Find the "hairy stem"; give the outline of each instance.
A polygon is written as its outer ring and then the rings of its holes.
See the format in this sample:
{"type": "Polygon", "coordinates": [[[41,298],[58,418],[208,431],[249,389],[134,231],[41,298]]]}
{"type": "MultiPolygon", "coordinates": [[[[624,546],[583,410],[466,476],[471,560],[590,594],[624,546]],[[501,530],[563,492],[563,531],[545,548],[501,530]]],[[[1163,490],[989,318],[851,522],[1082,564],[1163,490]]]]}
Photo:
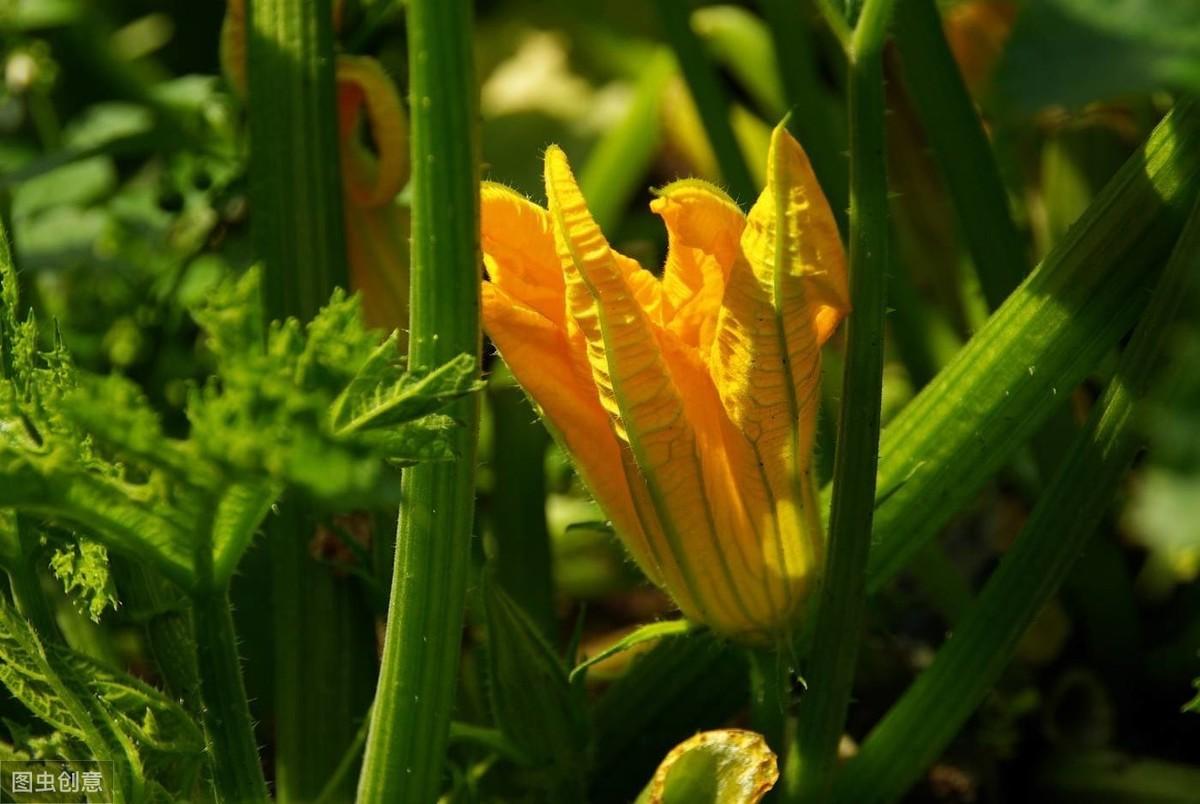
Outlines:
{"type": "MultiPolygon", "coordinates": [[[[474,396],[456,403],[450,413],[461,423],[453,437],[457,461],[420,465],[404,471],[394,569],[382,663],[359,788],[360,801],[435,801],[440,787],[458,668],[474,505],[474,478],[479,399],[474,396]]],[[[410,0],[408,14],[412,122],[412,274],[409,359],[412,366],[433,366],[465,352],[478,357],[481,348],[479,324],[480,282],[477,98],[471,46],[471,4],[436,0],[410,0]]]]}

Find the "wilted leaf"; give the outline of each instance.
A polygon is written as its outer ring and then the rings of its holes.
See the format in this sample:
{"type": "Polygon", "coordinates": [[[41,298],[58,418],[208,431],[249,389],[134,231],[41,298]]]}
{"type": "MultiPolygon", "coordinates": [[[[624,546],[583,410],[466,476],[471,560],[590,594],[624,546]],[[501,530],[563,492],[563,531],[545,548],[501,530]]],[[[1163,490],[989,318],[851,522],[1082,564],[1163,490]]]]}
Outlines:
{"type": "Polygon", "coordinates": [[[773,787],[778,778],[777,759],[760,734],[744,730],[726,729],[700,733],[674,748],[662,762],[650,783],[638,798],[637,804],[757,804],[773,787]]]}

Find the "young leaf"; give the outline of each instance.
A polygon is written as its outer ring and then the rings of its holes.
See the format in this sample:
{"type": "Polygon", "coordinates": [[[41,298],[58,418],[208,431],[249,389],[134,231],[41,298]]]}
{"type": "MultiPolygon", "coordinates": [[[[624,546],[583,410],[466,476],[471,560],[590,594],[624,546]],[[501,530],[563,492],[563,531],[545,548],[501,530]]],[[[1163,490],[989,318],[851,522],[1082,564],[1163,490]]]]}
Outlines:
{"type": "Polygon", "coordinates": [[[57,550],[51,559],[51,568],[56,576],[63,584],[65,591],[74,597],[83,612],[96,623],[101,615],[108,607],[117,608],[116,592],[109,574],[107,551],[102,544],[87,538],[80,538],[78,543],[57,550]]]}
{"type": "Polygon", "coordinates": [[[577,665],[570,673],[569,680],[574,682],[579,675],[586,672],[589,667],[610,657],[634,648],[638,645],[671,637],[685,635],[699,629],[697,625],[686,620],[680,619],[643,625],[600,652],[577,665]]]}
{"type": "Polygon", "coordinates": [[[396,371],[396,337],[394,333],[368,360],[333,404],[333,426],[338,435],[408,422],[437,410],[452,400],[479,389],[482,385],[475,377],[475,360],[469,355],[464,354],[430,371],[416,370],[401,374],[396,371]]]}

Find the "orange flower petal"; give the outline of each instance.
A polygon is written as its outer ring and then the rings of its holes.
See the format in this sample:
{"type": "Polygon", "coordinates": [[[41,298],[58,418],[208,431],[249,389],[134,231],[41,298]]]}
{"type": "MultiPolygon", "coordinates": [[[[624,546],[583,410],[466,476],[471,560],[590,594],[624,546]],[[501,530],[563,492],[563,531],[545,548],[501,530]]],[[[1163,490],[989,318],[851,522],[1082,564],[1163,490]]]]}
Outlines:
{"type": "Polygon", "coordinates": [[[743,597],[743,584],[735,583],[729,545],[717,531],[713,508],[706,492],[696,434],[686,416],[683,402],[657,338],[663,334],[650,319],[628,281],[626,272],[590,215],[562,150],[552,146],[546,153],[546,185],[551,219],[566,282],[569,309],[586,341],[588,357],[602,406],[608,413],[618,439],[627,447],[624,463],[634,502],[668,588],[684,611],[726,632],[744,631],[755,614],[743,597]]]}
{"type": "Polygon", "coordinates": [[[565,289],[548,214],[545,210],[509,188],[485,181],[481,191],[481,240],[488,277],[497,287],[522,304],[536,310],[560,329],[564,327],[565,309],[565,289]]]}
{"type": "Polygon", "coordinates": [[[485,282],[482,289],[482,317],[486,331],[518,381],[534,401],[558,439],[571,455],[582,480],[595,497],[602,502],[605,512],[653,583],[662,583],[657,567],[636,513],[624,473],[618,442],[612,434],[607,414],[601,407],[593,386],[579,383],[571,360],[563,331],[539,312],[518,302],[493,283],[485,282]]]}
{"type": "Polygon", "coordinates": [[[728,275],[740,252],[739,240],[745,225],[745,217],[731,199],[716,187],[700,180],[682,180],[662,188],[650,208],[663,219],[668,231],[669,249],[662,282],[663,294],[671,310],[668,326],[683,342],[696,347],[707,357],[715,333],[716,323],[728,275]]]}

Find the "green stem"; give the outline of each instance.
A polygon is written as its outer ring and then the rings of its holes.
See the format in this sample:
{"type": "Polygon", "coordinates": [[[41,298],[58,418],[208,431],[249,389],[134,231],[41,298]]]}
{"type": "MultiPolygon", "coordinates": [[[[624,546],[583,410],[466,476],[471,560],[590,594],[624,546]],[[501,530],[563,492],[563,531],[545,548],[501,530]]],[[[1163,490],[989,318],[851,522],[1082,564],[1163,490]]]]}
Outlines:
{"type": "Polygon", "coordinates": [[[1200,207],[1197,203],[1126,350],[1122,355],[1116,375],[1043,496],[1017,542],[988,581],[978,599],[934,661],[871,733],[857,756],[837,779],[837,801],[858,803],[891,801],[901,796],[952,739],[1001,674],[1027,627],[1063,582],[1112,501],[1115,490],[1140,444],[1132,425],[1136,402],[1144,394],[1171,323],[1185,295],[1190,279],[1200,268],[1200,207]]]}
{"type": "Polygon", "coordinates": [[[342,218],[335,96],[334,58],[330,0],[254,0],[249,4],[248,39],[249,116],[251,140],[251,194],[254,205],[254,240],[257,253],[266,263],[264,294],[267,308],[273,317],[296,316],[306,321],[327,301],[334,287],[346,284],[345,250],[342,218]]]}
{"type": "Polygon", "coordinates": [[[733,197],[742,205],[749,205],[757,195],[757,189],[733,130],[730,118],[730,105],[719,75],[690,25],[690,5],[676,0],[655,0],[663,30],[675,54],[694,100],[715,155],[724,181],[733,197]]]}
{"type": "Polygon", "coordinates": [[[847,22],[847,16],[842,8],[835,5],[835,0],[814,0],[814,4],[835,38],[847,54],[851,51],[852,30],[847,22]]]}
{"type": "Polygon", "coordinates": [[[204,696],[204,726],[209,746],[218,800],[232,802],[266,802],[268,798],[242,679],[236,636],[230,609],[227,589],[200,592],[193,596],[193,613],[197,643],[198,668],[204,696]]]}
{"type": "Polygon", "coordinates": [[[35,536],[29,531],[28,524],[19,513],[12,513],[13,523],[21,552],[18,566],[8,574],[12,596],[17,609],[32,625],[42,640],[51,640],[61,638],[53,612],[42,587],[38,564],[35,558],[37,546],[35,536]]]}
{"type": "MultiPolygon", "coordinates": [[[[265,263],[264,298],[271,318],[295,317],[308,321],[326,301],[335,287],[347,285],[335,94],[335,60],[330,0],[253,0],[248,29],[249,109],[252,146],[251,181],[255,246],[265,263]]],[[[274,634],[273,646],[250,645],[256,664],[273,666],[272,700],[275,726],[275,787],[279,800],[313,801],[333,773],[367,707],[374,668],[374,641],[369,612],[356,584],[339,578],[312,559],[308,549],[316,527],[314,515],[295,500],[287,500],[268,524],[271,573],[270,606],[241,607],[245,619],[267,617],[271,623],[252,626],[274,634]]]]}
{"type": "Polygon", "coordinates": [[[771,749],[779,756],[783,756],[785,748],[790,691],[788,668],[783,653],[776,648],[751,648],[746,651],[749,667],[750,697],[750,718],[751,728],[763,735],[771,749]]]}
{"type": "Polygon", "coordinates": [[[167,690],[193,714],[200,716],[203,711],[200,680],[197,667],[197,651],[192,624],[183,593],[163,578],[144,566],[121,557],[111,556],[110,563],[114,571],[121,599],[134,620],[143,623],[147,645],[167,690]]]}
{"type": "Polygon", "coordinates": [[[848,99],[850,159],[850,294],[854,312],[847,321],[846,362],[834,473],[828,560],[816,618],[812,656],[808,673],[810,692],[801,708],[797,734],[798,763],[793,763],[785,787],[806,802],[824,801],[830,787],[838,743],[844,726],[865,610],[867,556],[870,548],[879,442],[888,241],[888,203],[884,146],[884,98],[881,54],[892,0],[867,0],[852,37],[848,99]]]}
{"type": "Polygon", "coordinates": [[[316,804],[328,804],[342,799],[342,792],[347,784],[365,746],[370,722],[370,711],[362,722],[351,743],[347,748],[325,785],[315,799],[316,804]]]}
{"type": "MultiPolygon", "coordinates": [[[[337,773],[338,761],[354,741],[358,725],[367,710],[376,665],[373,618],[361,589],[352,577],[337,577],[329,568],[313,560],[308,548],[316,525],[312,511],[298,500],[287,500],[270,523],[274,639],[275,761],[277,798],[282,801],[311,802],[337,773]]],[[[353,785],[349,782],[337,791],[342,798],[352,797],[353,785]]]]}
{"type": "MultiPolygon", "coordinates": [[[[473,516],[475,459],[480,399],[475,395],[454,405],[452,415],[461,423],[453,435],[457,461],[422,465],[404,471],[394,570],[382,663],[359,790],[360,800],[419,802],[435,801],[440,788],[450,717],[457,677],[473,516]]],[[[471,4],[438,0],[410,0],[408,11],[412,122],[412,275],[409,358],[411,366],[433,366],[463,353],[480,355],[479,304],[480,282],[477,96],[471,46],[471,4]]]]}

